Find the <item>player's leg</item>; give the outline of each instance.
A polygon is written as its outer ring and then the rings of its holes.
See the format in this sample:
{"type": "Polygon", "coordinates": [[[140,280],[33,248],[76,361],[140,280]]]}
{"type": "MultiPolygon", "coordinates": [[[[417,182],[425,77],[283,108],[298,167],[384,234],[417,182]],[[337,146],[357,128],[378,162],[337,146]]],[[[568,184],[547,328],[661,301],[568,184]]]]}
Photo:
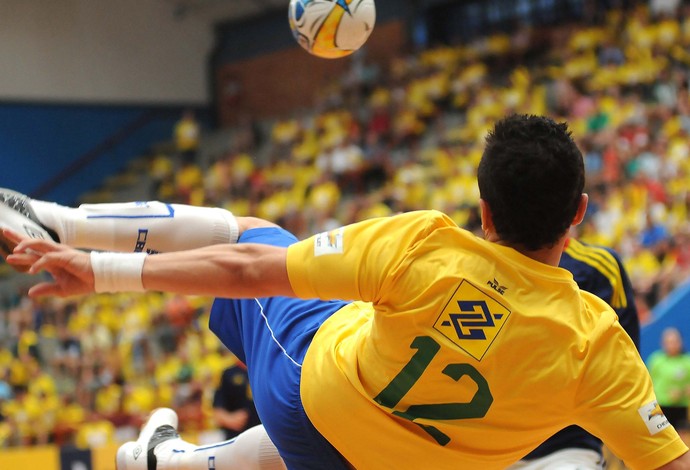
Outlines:
{"type": "MultiPolygon", "coordinates": [[[[343,470],[348,468],[345,461],[325,438],[319,434],[306,415],[301,399],[300,387],[303,361],[310,344],[320,325],[348,303],[339,301],[331,302],[312,299],[306,300],[282,297],[251,299],[215,299],[208,326],[230,350],[247,365],[253,399],[263,425],[287,466],[291,468],[327,468],[331,470],[343,470]]],[[[288,232],[278,227],[260,227],[244,231],[238,243],[257,243],[278,246],[288,246],[298,240],[288,232]]]]}
{"type": "MultiPolygon", "coordinates": [[[[247,224],[225,209],[200,207],[178,204],[168,204],[156,201],[100,204],[86,204],[73,208],[54,203],[31,199],[20,193],[0,188],[0,227],[6,227],[35,238],[50,238],[73,247],[99,250],[154,253],[185,250],[215,244],[236,242],[245,224],[271,226],[270,222],[247,218],[247,224]]],[[[5,257],[13,246],[0,238],[0,250],[5,257]]]]}
{"type": "Polygon", "coordinates": [[[197,446],[182,440],[177,432],[178,417],[172,409],[162,408],[154,412],[143,427],[138,440],[123,444],[118,450],[116,460],[117,470],[165,470],[169,469],[184,470],[207,470],[211,468],[217,470],[282,470],[286,468],[275,447],[262,426],[256,426],[242,433],[233,439],[205,446],[197,446]]]}

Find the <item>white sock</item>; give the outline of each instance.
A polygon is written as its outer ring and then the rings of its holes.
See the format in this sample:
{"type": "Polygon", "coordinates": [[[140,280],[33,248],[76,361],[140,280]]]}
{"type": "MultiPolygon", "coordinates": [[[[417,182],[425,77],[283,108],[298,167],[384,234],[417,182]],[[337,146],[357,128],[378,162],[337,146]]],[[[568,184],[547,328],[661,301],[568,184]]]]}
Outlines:
{"type": "Polygon", "coordinates": [[[78,248],[113,251],[150,253],[178,251],[223,243],[235,243],[239,235],[238,223],[232,213],[224,209],[201,207],[177,204],[165,204],[157,201],[101,204],[84,204],[75,209],[48,202],[32,200],[31,205],[40,222],[57,233],[62,243],[78,248]]]}
{"type": "Polygon", "coordinates": [[[285,470],[286,467],[279,455],[277,450],[267,435],[263,426],[259,425],[249,429],[232,440],[205,446],[195,446],[180,439],[172,439],[159,444],[154,451],[157,458],[157,470],[285,470]]]}

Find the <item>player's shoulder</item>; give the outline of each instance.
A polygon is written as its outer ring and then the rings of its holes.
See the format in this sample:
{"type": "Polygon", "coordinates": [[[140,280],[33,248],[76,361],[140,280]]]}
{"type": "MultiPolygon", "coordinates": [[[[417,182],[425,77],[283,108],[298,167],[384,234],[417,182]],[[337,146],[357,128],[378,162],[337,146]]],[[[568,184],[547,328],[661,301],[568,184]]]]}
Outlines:
{"type": "Polygon", "coordinates": [[[602,312],[613,312],[613,310],[609,303],[604,300],[599,296],[593,293],[586,290],[580,289],[579,292],[581,298],[585,309],[589,310],[591,312],[595,313],[598,318],[602,312]]]}
{"type": "Polygon", "coordinates": [[[581,290],[580,294],[582,301],[579,317],[575,323],[583,338],[592,346],[593,350],[600,351],[606,350],[610,352],[620,347],[624,343],[632,348],[631,350],[635,350],[635,345],[630,340],[630,336],[619,322],[616,312],[609,303],[603,300],[598,296],[587,291],[581,290]]]}
{"type": "Polygon", "coordinates": [[[455,222],[446,214],[437,210],[419,210],[401,213],[391,216],[367,220],[354,226],[368,227],[372,224],[377,224],[379,228],[384,229],[388,232],[404,234],[407,236],[420,237],[424,238],[439,229],[446,228],[462,231],[455,222]]]}
{"type": "Polygon", "coordinates": [[[392,217],[404,220],[425,220],[434,223],[443,224],[457,227],[457,224],[446,214],[438,210],[432,209],[427,209],[421,210],[410,211],[398,214],[392,217]]]}

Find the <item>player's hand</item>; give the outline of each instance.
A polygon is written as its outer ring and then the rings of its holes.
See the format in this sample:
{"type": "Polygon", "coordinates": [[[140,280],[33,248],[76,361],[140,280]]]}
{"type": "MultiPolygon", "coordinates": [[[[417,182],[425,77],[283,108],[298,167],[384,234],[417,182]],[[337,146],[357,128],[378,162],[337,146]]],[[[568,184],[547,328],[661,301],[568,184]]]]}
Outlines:
{"type": "Polygon", "coordinates": [[[94,277],[91,265],[90,256],[86,253],[52,241],[25,237],[4,228],[3,234],[9,239],[18,244],[7,258],[7,262],[14,267],[28,267],[28,274],[36,274],[42,271],[48,272],[52,277],[52,281],[41,282],[31,287],[28,293],[30,297],[53,295],[64,297],[87,294],[94,292],[94,277]]]}

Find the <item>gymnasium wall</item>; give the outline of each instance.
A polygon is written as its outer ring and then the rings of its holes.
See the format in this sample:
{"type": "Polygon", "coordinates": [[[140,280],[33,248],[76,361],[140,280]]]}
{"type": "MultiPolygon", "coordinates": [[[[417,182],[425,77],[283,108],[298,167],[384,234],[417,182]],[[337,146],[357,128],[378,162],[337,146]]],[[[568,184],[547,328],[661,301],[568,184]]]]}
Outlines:
{"type": "MultiPolygon", "coordinates": [[[[329,60],[312,56],[298,46],[290,31],[286,11],[275,11],[247,21],[222,23],[216,26],[214,48],[211,58],[211,87],[216,117],[220,125],[229,126],[248,116],[255,118],[282,117],[294,110],[313,107],[316,91],[321,90],[332,81],[342,80],[352,63],[351,58],[329,60]]],[[[367,61],[385,63],[392,57],[399,56],[408,44],[408,25],[416,9],[433,0],[376,0],[376,25],[364,48],[367,61]]]]}
{"type": "Polygon", "coordinates": [[[67,204],[73,203],[80,194],[100,185],[105,177],[123,168],[129,160],[147,151],[153,143],[171,139],[174,124],[185,107],[205,107],[209,99],[206,71],[213,40],[213,31],[210,20],[192,15],[181,18],[174,15],[173,2],[165,0],[108,2],[84,0],[64,0],[56,3],[39,0],[0,0],[0,63],[4,64],[0,78],[0,152],[0,185],[67,204]]]}
{"type": "Polygon", "coordinates": [[[46,199],[69,205],[75,204],[82,193],[98,188],[106,178],[125,168],[129,161],[148,152],[153,144],[170,140],[175,122],[181,116],[182,108],[175,106],[125,105],[7,103],[0,106],[0,169],[0,187],[8,187],[38,198],[46,199]]]}
{"type": "MultiPolygon", "coordinates": [[[[231,125],[247,115],[260,118],[283,116],[293,110],[312,107],[314,103],[315,91],[321,90],[330,82],[342,80],[351,66],[351,60],[331,60],[313,57],[296,45],[258,56],[220,65],[216,70],[216,90],[219,122],[223,125],[231,125]]],[[[392,20],[376,26],[366,45],[366,54],[369,61],[382,62],[391,57],[398,56],[407,43],[406,26],[402,20],[392,20]]]]}
{"type": "MultiPolygon", "coordinates": [[[[220,61],[247,59],[246,67],[239,66],[243,92],[248,96],[240,105],[275,114],[298,104],[305,106],[304,96],[312,94],[314,79],[338,77],[349,61],[327,61],[313,58],[297,46],[289,31],[286,10],[274,11],[265,17],[216,29],[212,25],[220,19],[194,15],[179,17],[174,14],[174,2],[167,0],[104,2],[77,0],[50,2],[38,0],[0,0],[0,59],[4,65],[0,81],[0,165],[13,171],[0,173],[0,185],[70,205],[81,194],[101,184],[103,178],[124,167],[128,160],[141,154],[157,141],[170,138],[174,121],[169,115],[162,119],[149,117],[159,113],[161,107],[178,114],[186,106],[206,109],[218,87],[212,71],[220,61]],[[114,139],[132,126],[137,128],[124,138],[114,139]],[[270,57],[272,51],[280,56],[277,61],[270,57]]],[[[385,34],[391,29],[382,23],[407,11],[406,3],[395,0],[377,0],[380,22],[371,39],[377,50],[396,48],[403,33],[385,34]]],[[[228,79],[236,80],[233,68],[222,73],[221,90],[227,91],[228,79]]]]}
{"type": "Polygon", "coordinates": [[[4,65],[0,77],[0,101],[69,102],[130,103],[205,103],[208,99],[207,81],[204,73],[213,40],[213,31],[208,22],[193,16],[178,19],[173,13],[173,3],[165,0],[120,0],[116,2],[84,0],[63,0],[54,2],[41,0],[0,0],[0,62],[4,65]]]}

